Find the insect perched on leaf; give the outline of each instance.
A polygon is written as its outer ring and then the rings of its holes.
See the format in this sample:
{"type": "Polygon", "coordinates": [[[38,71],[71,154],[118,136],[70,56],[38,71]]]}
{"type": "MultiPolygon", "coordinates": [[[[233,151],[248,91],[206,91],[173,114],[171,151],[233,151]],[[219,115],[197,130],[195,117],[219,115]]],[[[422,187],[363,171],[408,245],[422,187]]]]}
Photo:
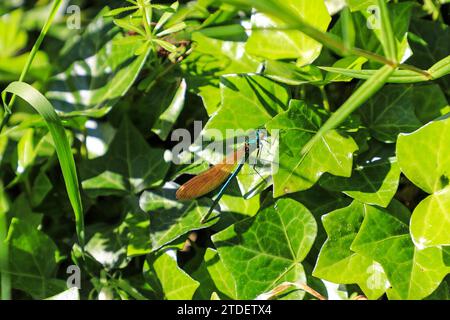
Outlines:
{"type": "Polygon", "coordinates": [[[216,206],[219,202],[230,183],[240,172],[254,150],[257,150],[257,157],[259,157],[261,146],[261,140],[262,134],[259,129],[256,132],[255,139],[251,139],[247,136],[245,140],[244,146],[225,157],[224,161],[215,165],[206,171],[189,180],[178,189],[176,193],[176,198],[179,200],[192,200],[203,196],[222,186],[217,195],[212,205],[206,215],[202,218],[201,222],[204,223],[208,221],[208,219],[216,206]]]}

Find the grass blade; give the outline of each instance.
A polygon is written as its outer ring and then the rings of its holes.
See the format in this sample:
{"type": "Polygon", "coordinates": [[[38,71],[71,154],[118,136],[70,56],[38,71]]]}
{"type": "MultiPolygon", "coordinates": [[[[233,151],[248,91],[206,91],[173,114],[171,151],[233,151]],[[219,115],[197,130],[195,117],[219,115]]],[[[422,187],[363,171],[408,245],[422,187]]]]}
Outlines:
{"type": "Polygon", "coordinates": [[[6,93],[10,93],[18,96],[31,105],[44,119],[52,136],[64,179],[69,199],[75,214],[77,236],[81,247],[84,248],[84,224],[83,209],[81,200],[80,191],[75,164],[70,145],[60,119],[50,102],[37,90],[28,84],[23,82],[12,82],[2,93],[2,98],[5,104],[6,93]]]}
{"type": "Polygon", "coordinates": [[[398,61],[397,54],[397,48],[396,41],[392,27],[389,11],[386,4],[386,0],[378,0],[377,4],[380,10],[381,28],[381,40],[384,50],[386,57],[390,60],[396,62],[398,61]]]}

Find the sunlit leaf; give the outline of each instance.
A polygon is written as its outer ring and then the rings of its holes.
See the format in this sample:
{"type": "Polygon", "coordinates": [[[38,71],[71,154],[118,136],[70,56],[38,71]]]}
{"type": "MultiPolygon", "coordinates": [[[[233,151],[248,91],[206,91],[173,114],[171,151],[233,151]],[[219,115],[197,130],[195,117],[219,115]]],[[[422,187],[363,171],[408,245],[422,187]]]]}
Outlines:
{"type": "MultiPolygon", "coordinates": [[[[272,289],[277,285],[285,281],[305,283],[306,279],[301,262],[309,251],[316,235],[317,228],[316,223],[310,212],[302,205],[294,200],[286,199],[280,199],[276,204],[261,211],[256,217],[243,220],[213,236],[213,241],[223,262],[236,280],[237,294],[240,299],[252,299],[259,295],[272,289]]],[[[300,291],[296,293],[296,298],[302,298],[304,293],[300,291]]]]}

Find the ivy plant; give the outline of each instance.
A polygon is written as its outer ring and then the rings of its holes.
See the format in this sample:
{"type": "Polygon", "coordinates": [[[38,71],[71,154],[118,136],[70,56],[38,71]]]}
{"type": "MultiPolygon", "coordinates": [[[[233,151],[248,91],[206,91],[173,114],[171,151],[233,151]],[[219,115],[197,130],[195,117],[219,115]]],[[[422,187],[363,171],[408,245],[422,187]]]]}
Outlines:
{"type": "MultiPolygon", "coordinates": [[[[62,0],[24,1],[0,2],[0,86],[2,94],[0,117],[0,299],[242,300],[261,299],[305,300],[350,299],[449,299],[450,269],[450,6],[449,0],[422,1],[348,0],[165,0],[77,1],[75,7],[62,0]],[[243,164],[222,191],[216,188],[203,196],[180,200],[178,189],[188,180],[221,165],[222,158],[244,149],[243,164]],[[208,150],[208,144],[222,145],[231,129],[233,142],[249,132],[258,132],[256,142],[233,143],[232,150],[208,150]],[[180,151],[180,140],[186,136],[191,137],[180,151]],[[212,219],[201,220],[212,211],[212,219]]],[[[221,184],[218,177],[207,173],[198,190],[221,184]]]]}

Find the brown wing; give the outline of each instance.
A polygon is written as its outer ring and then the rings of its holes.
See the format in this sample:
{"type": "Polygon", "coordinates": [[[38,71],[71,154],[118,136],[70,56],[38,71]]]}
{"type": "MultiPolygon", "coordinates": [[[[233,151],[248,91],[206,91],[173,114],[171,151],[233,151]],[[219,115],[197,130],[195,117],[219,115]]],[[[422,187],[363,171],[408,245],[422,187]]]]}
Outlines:
{"type": "Polygon", "coordinates": [[[239,150],[227,157],[225,163],[218,164],[188,181],[179,188],[176,193],[176,198],[179,200],[190,200],[198,198],[214,190],[224,183],[231,174],[236,166],[237,160],[241,158],[245,151],[239,150]]]}

